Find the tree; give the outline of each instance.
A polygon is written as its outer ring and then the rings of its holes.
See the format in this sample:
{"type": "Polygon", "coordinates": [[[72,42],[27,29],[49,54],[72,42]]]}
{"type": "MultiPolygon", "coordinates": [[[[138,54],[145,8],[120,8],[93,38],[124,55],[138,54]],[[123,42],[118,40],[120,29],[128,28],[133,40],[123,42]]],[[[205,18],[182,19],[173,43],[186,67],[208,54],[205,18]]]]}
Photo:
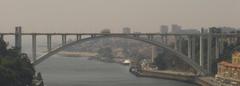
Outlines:
{"type": "Polygon", "coordinates": [[[167,66],[165,59],[162,57],[165,56],[164,53],[162,54],[158,54],[154,61],[154,64],[156,64],[158,68],[158,69],[163,70],[165,70],[167,68],[166,64],[167,66]]]}
{"type": "Polygon", "coordinates": [[[5,56],[7,53],[7,46],[6,41],[5,43],[3,39],[0,39],[0,56],[5,56]]]}
{"type": "Polygon", "coordinates": [[[98,54],[102,57],[109,58],[107,59],[112,59],[113,57],[112,53],[112,49],[109,47],[104,47],[106,48],[102,48],[98,50],[98,54]]]}
{"type": "Polygon", "coordinates": [[[7,44],[2,40],[0,40],[0,85],[3,86],[30,86],[32,83],[33,77],[35,73],[35,71],[32,64],[31,63],[26,54],[20,53],[17,49],[11,48],[12,49],[7,49],[7,44]]]}

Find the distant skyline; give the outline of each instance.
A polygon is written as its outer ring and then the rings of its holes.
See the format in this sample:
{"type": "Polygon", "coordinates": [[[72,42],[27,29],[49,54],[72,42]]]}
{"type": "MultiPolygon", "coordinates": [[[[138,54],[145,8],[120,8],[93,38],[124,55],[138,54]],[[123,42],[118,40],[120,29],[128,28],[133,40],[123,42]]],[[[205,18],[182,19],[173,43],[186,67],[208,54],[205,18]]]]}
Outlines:
{"type": "Polygon", "coordinates": [[[0,32],[14,32],[14,27],[19,25],[23,27],[23,32],[99,32],[103,29],[108,28],[112,30],[112,32],[122,32],[122,28],[126,27],[130,27],[132,30],[132,32],[160,32],[160,25],[165,25],[178,24],[188,29],[206,27],[217,26],[221,26],[240,27],[240,0],[1,0],[0,7],[0,32]]]}

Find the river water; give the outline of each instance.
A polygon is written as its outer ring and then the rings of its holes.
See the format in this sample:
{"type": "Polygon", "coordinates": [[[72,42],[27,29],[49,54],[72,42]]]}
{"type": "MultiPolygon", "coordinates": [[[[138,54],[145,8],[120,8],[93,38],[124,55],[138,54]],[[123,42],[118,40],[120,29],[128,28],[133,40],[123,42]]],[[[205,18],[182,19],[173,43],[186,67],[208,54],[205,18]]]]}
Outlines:
{"type": "Polygon", "coordinates": [[[43,76],[46,85],[49,86],[197,86],[195,85],[189,84],[181,82],[169,80],[160,79],[144,78],[140,78],[136,77],[128,72],[128,68],[127,66],[123,66],[115,63],[105,63],[97,61],[91,61],[86,58],[62,57],[64,56],[55,55],[45,61],[37,66],[36,65],[36,70],[41,72],[43,76]]]}

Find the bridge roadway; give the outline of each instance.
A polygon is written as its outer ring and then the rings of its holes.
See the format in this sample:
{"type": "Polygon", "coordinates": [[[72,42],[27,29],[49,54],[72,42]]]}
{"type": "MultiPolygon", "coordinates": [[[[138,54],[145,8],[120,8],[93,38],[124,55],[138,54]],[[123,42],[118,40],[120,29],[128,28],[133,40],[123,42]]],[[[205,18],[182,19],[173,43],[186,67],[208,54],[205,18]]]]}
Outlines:
{"type": "MultiPolygon", "coordinates": [[[[144,35],[149,36],[147,35],[156,36],[167,36],[165,35],[170,36],[206,36],[210,35],[214,37],[240,37],[240,34],[238,33],[223,33],[219,34],[215,33],[216,34],[212,33],[212,34],[205,33],[189,34],[185,34],[169,33],[165,34],[157,33],[21,33],[21,35],[144,35]]],[[[16,33],[0,33],[0,35],[16,35],[16,33]]]]}

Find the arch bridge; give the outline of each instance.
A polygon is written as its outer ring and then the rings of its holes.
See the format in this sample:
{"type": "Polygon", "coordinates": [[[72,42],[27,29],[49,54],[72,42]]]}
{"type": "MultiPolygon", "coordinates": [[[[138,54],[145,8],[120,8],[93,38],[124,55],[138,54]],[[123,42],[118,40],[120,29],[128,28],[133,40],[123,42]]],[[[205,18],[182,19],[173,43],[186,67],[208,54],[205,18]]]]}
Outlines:
{"type": "Polygon", "coordinates": [[[32,38],[32,59],[33,57],[32,64],[37,65],[53,55],[63,50],[64,49],[76,44],[84,42],[91,40],[102,38],[115,37],[137,40],[143,42],[159,47],[160,47],[178,56],[178,58],[184,61],[185,62],[198,72],[199,74],[204,75],[209,74],[211,73],[213,61],[218,57],[221,51],[223,44],[223,39],[227,39],[226,38],[230,39],[230,42],[234,41],[234,37],[235,38],[240,36],[237,34],[213,34],[209,33],[191,34],[171,34],[149,33],[98,33],[22,33],[21,27],[16,27],[15,32],[16,33],[0,33],[0,34],[1,39],[4,39],[4,36],[9,35],[14,35],[15,37],[15,47],[20,49],[21,51],[22,40],[22,36],[24,35],[33,37],[32,38]],[[46,36],[47,38],[47,46],[48,52],[38,57],[37,56],[36,54],[37,50],[36,51],[37,45],[37,36],[46,36]],[[54,49],[52,49],[52,36],[56,36],[55,35],[61,36],[62,38],[62,44],[58,47],[54,49]],[[188,40],[187,41],[187,55],[183,54],[182,49],[182,44],[184,39],[188,40]],[[69,43],[67,43],[67,36],[71,36],[76,36],[76,40],[69,43]],[[174,40],[174,48],[169,47],[169,41],[172,41],[170,40],[174,40]],[[199,57],[196,56],[196,52],[197,42],[200,42],[198,43],[199,51],[199,57]],[[207,53],[204,53],[204,49],[203,48],[204,46],[208,46],[207,53]],[[158,37],[159,37],[161,41],[161,42],[157,41],[153,38],[158,37]],[[207,45],[204,45],[204,40],[207,40],[207,45]],[[211,45],[214,41],[215,46],[211,45]],[[212,47],[215,47],[216,50],[213,50],[212,47]],[[199,62],[195,62],[197,58],[199,62]],[[207,63],[207,65],[206,66],[203,64],[207,63]],[[84,35],[87,38],[83,38],[84,35]],[[217,56],[215,57],[212,56],[217,56]]]}

